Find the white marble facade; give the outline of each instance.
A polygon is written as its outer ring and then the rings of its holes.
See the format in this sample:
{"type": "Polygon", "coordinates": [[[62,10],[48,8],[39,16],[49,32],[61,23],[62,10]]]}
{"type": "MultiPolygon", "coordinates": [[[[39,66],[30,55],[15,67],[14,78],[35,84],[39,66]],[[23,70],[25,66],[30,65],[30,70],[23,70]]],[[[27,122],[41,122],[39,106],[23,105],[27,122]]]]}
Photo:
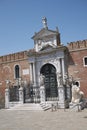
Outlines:
{"type": "MultiPolygon", "coordinates": [[[[54,31],[48,29],[47,24],[47,22],[45,27],[45,24],[44,27],[40,32],[36,33],[35,34],[32,38],[33,38],[34,42],[34,47],[35,51],[30,54],[29,53],[29,58],[30,74],[30,81],[32,85],[33,83],[33,87],[36,86],[40,86],[40,80],[41,70],[44,65],[49,64],[53,66],[56,70],[57,84],[57,88],[61,89],[60,88],[60,80],[59,74],[61,74],[62,78],[62,81],[64,81],[64,76],[66,72],[67,74],[67,64],[65,64],[66,58],[66,52],[68,52],[64,50],[67,50],[65,46],[61,45],[60,40],[60,36],[58,30],[54,31]]],[[[61,97],[59,99],[62,100],[64,100],[64,92],[61,94],[63,95],[57,94],[61,97]],[[61,98],[62,95],[63,98],[61,98]]],[[[48,21],[44,21],[46,19],[43,19],[44,22],[44,23],[48,21]]],[[[62,87],[63,87],[63,83],[61,86],[62,87]]],[[[58,93],[60,92],[58,89],[58,93]]],[[[64,101],[59,101],[62,102],[64,101]]],[[[63,90],[64,90],[63,88],[62,92],[63,90]]]]}
{"type": "Polygon", "coordinates": [[[59,75],[57,74],[62,73],[62,74],[64,78],[65,73],[66,69],[65,71],[64,57],[64,53],[62,52],[58,52],[55,54],[49,54],[41,56],[39,56],[35,58],[36,57],[31,57],[29,58],[30,72],[30,80],[32,84],[33,82],[36,86],[37,83],[40,83],[40,71],[42,67],[46,64],[48,64],[48,63],[53,65],[56,69],[56,74],[59,75]]]}

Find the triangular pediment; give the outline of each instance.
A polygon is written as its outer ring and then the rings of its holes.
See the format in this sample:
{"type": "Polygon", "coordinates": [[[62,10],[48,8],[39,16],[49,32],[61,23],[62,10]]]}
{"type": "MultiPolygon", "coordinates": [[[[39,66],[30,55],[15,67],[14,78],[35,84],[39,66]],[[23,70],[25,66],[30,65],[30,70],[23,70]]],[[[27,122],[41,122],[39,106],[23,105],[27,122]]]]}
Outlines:
{"type": "Polygon", "coordinates": [[[35,33],[35,35],[31,38],[35,40],[36,39],[40,39],[44,37],[52,36],[53,35],[57,35],[59,33],[56,31],[54,31],[46,29],[43,29],[37,33],[35,33]]]}

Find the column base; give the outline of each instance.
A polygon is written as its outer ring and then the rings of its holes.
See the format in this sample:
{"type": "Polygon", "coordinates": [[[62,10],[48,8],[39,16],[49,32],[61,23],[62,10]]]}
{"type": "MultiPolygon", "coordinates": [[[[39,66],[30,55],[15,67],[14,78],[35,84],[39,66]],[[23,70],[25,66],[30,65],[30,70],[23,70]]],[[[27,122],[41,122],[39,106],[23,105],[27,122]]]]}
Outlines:
{"type": "Polygon", "coordinates": [[[45,88],[46,87],[42,86],[40,88],[40,99],[41,103],[45,103],[45,88]]]}

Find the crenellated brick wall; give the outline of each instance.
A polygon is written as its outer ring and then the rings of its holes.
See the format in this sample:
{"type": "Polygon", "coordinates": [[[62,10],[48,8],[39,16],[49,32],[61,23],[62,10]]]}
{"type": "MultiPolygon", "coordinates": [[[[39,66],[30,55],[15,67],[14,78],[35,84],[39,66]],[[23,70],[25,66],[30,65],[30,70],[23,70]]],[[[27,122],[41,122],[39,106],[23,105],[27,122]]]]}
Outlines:
{"type": "Polygon", "coordinates": [[[16,53],[3,56],[0,56],[0,64],[3,63],[4,63],[7,62],[5,63],[9,62],[23,59],[26,59],[27,57],[26,52],[28,51],[24,51],[22,52],[18,52],[16,53]]]}
{"type": "Polygon", "coordinates": [[[84,41],[79,41],[67,43],[67,46],[69,50],[75,50],[85,48],[87,48],[87,40],[82,40],[84,41]]]}

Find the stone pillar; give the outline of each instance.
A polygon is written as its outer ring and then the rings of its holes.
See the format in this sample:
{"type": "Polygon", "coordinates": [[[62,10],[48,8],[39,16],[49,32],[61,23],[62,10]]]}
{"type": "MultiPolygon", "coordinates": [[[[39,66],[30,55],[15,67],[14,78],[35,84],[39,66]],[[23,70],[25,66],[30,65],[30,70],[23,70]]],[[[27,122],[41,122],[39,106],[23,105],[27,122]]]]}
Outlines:
{"type": "Polygon", "coordinates": [[[65,70],[64,59],[63,57],[62,60],[62,70],[63,82],[64,80],[65,70]]]}
{"type": "Polygon", "coordinates": [[[59,87],[59,75],[61,72],[61,68],[60,59],[58,59],[57,62],[58,62],[57,65],[57,71],[56,76],[57,74],[57,81],[59,87]]]}
{"type": "Polygon", "coordinates": [[[5,91],[5,108],[8,109],[9,107],[9,88],[6,88],[5,91]]]}
{"type": "Polygon", "coordinates": [[[22,105],[24,102],[24,96],[23,91],[23,87],[20,87],[19,90],[19,101],[22,105]]]}
{"type": "Polygon", "coordinates": [[[59,101],[58,102],[59,108],[65,108],[65,91],[64,86],[60,86],[59,88],[58,86],[58,97],[59,101]]]}
{"type": "Polygon", "coordinates": [[[42,86],[40,88],[40,99],[41,103],[45,103],[45,88],[46,87],[42,86]]]}
{"type": "Polygon", "coordinates": [[[32,65],[34,64],[30,63],[30,82],[33,83],[33,66],[32,65]]]}
{"type": "Polygon", "coordinates": [[[33,64],[33,72],[34,82],[34,86],[36,86],[36,75],[35,71],[36,73],[35,68],[35,61],[33,64]]]}

